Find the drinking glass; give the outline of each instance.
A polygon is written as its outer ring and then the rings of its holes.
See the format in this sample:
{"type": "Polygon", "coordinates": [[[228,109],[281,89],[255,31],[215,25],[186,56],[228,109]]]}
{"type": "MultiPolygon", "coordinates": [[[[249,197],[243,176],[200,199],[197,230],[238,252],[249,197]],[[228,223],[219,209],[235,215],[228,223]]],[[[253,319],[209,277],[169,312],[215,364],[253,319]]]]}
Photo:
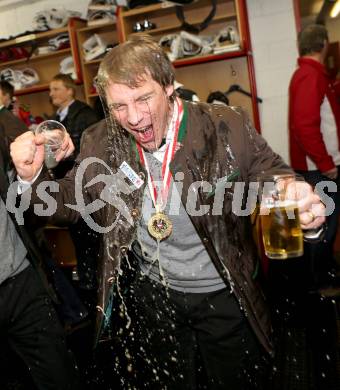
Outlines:
{"type": "Polygon", "coordinates": [[[45,151],[45,158],[44,162],[47,169],[51,169],[56,167],[58,165],[58,161],[56,159],[56,155],[61,147],[67,132],[63,124],[57,121],[53,120],[46,120],[41,123],[37,126],[35,130],[35,134],[42,134],[45,139],[44,147],[45,151]]]}
{"type": "Polygon", "coordinates": [[[273,175],[265,175],[260,178],[260,217],[264,249],[267,256],[272,259],[286,259],[292,257],[298,257],[303,255],[303,233],[300,224],[297,200],[290,199],[295,187],[295,174],[275,174],[273,175]],[[289,197],[287,191],[289,187],[289,197]]]}

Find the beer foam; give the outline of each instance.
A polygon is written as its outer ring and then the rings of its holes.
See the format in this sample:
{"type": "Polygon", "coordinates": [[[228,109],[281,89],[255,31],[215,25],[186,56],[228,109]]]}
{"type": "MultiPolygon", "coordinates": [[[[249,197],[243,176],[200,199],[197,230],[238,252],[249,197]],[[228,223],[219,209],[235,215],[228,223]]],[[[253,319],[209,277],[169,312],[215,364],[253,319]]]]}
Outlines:
{"type": "Polygon", "coordinates": [[[271,203],[265,200],[264,199],[263,206],[268,209],[275,208],[297,208],[297,202],[293,200],[275,200],[271,202],[271,203]]]}

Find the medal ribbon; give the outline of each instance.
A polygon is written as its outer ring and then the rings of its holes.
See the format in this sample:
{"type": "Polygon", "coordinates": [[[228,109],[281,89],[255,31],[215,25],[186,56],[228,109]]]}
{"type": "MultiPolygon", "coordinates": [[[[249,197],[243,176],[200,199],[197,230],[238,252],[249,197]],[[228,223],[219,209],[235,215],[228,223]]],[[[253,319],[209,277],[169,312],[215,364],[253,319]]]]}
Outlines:
{"type": "Polygon", "coordinates": [[[171,121],[168,129],[167,138],[170,139],[166,147],[165,153],[162,165],[162,184],[160,196],[160,203],[157,203],[158,195],[156,187],[153,180],[147,160],[145,156],[143,148],[137,143],[137,148],[142,164],[144,165],[148,175],[148,184],[151,197],[157,213],[165,208],[167,200],[170,184],[171,175],[169,167],[170,163],[172,160],[176,150],[177,141],[180,124],[183,116],[183,106],[181,101],[178,97],[174,102],[174,109],[171,121]]]}

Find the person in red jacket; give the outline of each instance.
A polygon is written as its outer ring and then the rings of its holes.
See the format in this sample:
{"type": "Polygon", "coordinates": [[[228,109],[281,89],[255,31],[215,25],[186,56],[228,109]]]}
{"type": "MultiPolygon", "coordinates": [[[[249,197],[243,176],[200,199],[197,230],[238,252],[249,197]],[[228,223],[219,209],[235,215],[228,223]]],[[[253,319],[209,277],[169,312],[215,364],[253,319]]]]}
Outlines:
{"type": "Polygon", "coordinates": [[[316,281],[322,283],[328,281],[328,275],[334,267],[333,248],[336,236],[340,209],[340,198],[338,190],[339,181],[340,151],[340,105],[336,95],[334,84],[328,75],[324,63],[328,49],[328,34],[325,26],[312,24],[307,26],[299,33],[298,40],[299,55],[298,68],[292,76],[289,89],[289,141],[291,165],[298,173],[302,174],[307,181],[314,186],[323,181],[332,181],[328,185],[328,195],[334,201],[335,207],[333,213],[327,217],[327,228],[323,243],[312,245],[311,251],[313,266],[317,268],[314,276],[316,281]]]}

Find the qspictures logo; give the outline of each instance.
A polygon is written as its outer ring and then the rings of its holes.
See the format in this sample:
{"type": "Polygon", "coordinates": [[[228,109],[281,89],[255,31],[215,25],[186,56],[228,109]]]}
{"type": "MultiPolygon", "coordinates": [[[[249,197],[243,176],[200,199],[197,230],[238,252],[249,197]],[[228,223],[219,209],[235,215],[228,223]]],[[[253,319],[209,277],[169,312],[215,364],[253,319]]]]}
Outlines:
{"type": "MultiPolygon", "coordinates": [[[[99,233],[109,233],[122,218],[125,222],[133,226],[135,222],[132,216],[130,206],[124,199],[140,195],[137,191],[144,191],[145,185],[138,188],[129,180],[124,172],[119,169],[115,172],[102,160],[98,158],[90,157],[83,160],[77,169],[73,185],[73,204],[60,202],[63,196],[55,196],[54,194],[62,195],[65,191],[69,192],[71,188],[63,186],[63,181],[46,181],[40,182],[36,189],[36,197],[39,201],[32,202],[32,186],[23,186],[20,181],[16,181],[11,184],[8,191],[6,203],[7,210],[15,215],[16,220],[19,225],[24,225],[24,213],[31,207],[35,215],[52,219],[56,213],[67,213],[67,209],[79,214],[90,228],[99,233]],[[94,219],[93,214],[108,206],[117,209],[115,220],[108,226],[102,226],[94,219]],[[108,174],[99,174],[83,185],[86,169],[92,164],[98,164],[103,166],[108,174]],[[92,194],[93,201],[86,203],[84,195],[85,191],[92,194]],[[100,191],[96,189],[101,182],[100,191]]],[[[250,216],[258,206],[260,214],[270,213],[270,208],[275,206],[275,200],[260,198],[263,191],[258,182],[249,182],[235,181],[238,172],[234,172],[227,176],[218,178],[214,184],[207,181],[196,181],[191,183],[186,194],[186,202],[183,206],[189,216],[198,217],[203,216],[209,213],[214,216],[222,215],[227,202],[231,207],[232,213],[240,217],[250,216]]],[[[167,211],[169,216],[178,214],[181,206],[184,176],[183,172],[177,172],[174,177],[167,203],[167,211]]],[[[337,185],[332,181],[323,181],[318,183],[314,190],[320,197],[326,208],[322,215],[331,215],[335,209],[334,201],[328,194],[337,192],[337,185]]],[[[297,196],[292,200],[297,202],[297,206],[310,192],[310,187],[306,182],[294,182],[297,196]]],[[[294,212],[287,208],[288,218],[295,218],[294,212]]],[[[313,212],[316,217],[321,212],[315,209],[313,212]]],[[[156,187],[160,188],[162,183],[155,181],[156,187]]],[[[269,182],[263,185],[270,187],[275,185],[269,182]]]]}

